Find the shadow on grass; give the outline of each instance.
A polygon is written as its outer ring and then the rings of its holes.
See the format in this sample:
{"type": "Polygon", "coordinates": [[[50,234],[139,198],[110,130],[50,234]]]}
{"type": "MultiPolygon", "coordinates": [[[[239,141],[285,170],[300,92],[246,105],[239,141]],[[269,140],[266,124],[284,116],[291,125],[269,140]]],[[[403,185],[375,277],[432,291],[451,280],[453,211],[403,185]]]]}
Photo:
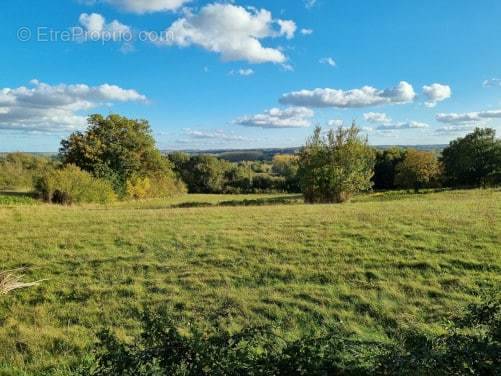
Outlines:
{"type": "Polygon", "coordinates": [[[173,208],[193,208],[216,207],[227,207],[250,206],[259,206],[282,205],[291,205],[298,204],[303,202],[301,194],[296,196],[288,196],[268,198],[235,200],[222,201],[218,203],[200,202],[187,202],[171,206],[173,208]]]}

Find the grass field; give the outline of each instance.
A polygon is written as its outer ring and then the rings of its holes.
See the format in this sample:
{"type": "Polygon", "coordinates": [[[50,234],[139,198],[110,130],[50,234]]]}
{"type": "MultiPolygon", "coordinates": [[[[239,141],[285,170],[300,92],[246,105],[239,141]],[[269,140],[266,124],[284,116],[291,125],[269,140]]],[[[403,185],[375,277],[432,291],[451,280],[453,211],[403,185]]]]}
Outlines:
{"type": "Polygon", "coordinates": [[[392,193],[363,195],[344,205],[303,206],[297,196],[270,195],[254,196],[187,196],[172,200],[156,200],[107,206],[60,207],[47,205],[14,195],[0,196],[0,269],[28,268],[26,280],[49,279],[37,287],[0,297],[0,365],[0,375],[13,374],[15,368],[34,374],[65,374],[67,367],[86,356],[98,330],[110,325],[123,337],[137,333],[137,315],[147,306],[168,305],[182,327],[191,321],[201,325],[218,325],[233,332],[245,326],[272,322],[284,336],[293,337],[336,322],[365,339],[386,341],[389,334],[402,327],[418,327],[427,331],[441,331],[446,318],[458,311],[466,302],[477,301],[480,291],[501,287],[501,190],[476,190],[420,194],[392,193]]]}

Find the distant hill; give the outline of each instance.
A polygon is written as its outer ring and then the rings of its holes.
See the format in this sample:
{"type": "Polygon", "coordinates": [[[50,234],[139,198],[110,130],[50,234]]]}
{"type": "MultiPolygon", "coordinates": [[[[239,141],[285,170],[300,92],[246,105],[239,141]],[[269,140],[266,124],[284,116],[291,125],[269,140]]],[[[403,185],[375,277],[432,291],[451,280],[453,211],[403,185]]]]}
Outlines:
{"type": "MultiPolygon", "coordinates": [[[[191,155],[212,155],[231,162],[254,161],[271,161],[276,154],[296,154],[300,149],[300,147],[293,147],[291,148],[275,148],[253,149],[225,149],[203,150],[180,150],[180,152],[184,152],[191,155]]],[[[387,145],[379,145],[374,147],[378,149],[383,150],[396,147],[405,148],[412,148],[425,151],[430,151],[440,153],[447,145],[415,145],[411,146],[387,145]]],[[[38,156],[53,157],[57,155],[57,153],[51,152],[26,152],[26,153],[38,156]]],[[[164,150],[162,154],[167,154],[175,152],[175,151],[164,150]]],[[[0,158],[9,153],[4,152],[0,152],[0,158]]]]}
{"type": "MultiPolygon", "coordinates": [[[[300,149],[300,147],[294,147],[292,148],[277,148],[255,149],[226,149],[204,150],[182,150],[180,151],[192,155],[212,155],[225,160],[233,162],[252,161],[271,161],[276,154],[296,154],[300,149]]],[[[439,153],[448,145],[416,145],[410,146],[388,145],[383,145],[379,146],[375,146],[375,148],[383,150],[396,147],[405,148],[412,148],[424,151],[430,151],[439,153]]],[[[176,151],[163,151],[164,154],[168,154],[176,151]]]]}

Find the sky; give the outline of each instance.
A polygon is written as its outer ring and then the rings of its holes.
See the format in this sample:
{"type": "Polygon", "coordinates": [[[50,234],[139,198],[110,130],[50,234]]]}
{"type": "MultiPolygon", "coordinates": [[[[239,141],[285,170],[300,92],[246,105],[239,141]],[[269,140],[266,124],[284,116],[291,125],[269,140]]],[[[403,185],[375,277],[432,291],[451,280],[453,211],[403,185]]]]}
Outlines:
{"type": "Polygon", "coordinates": [[[118,113],[128,117],[149,120],[159,148],[167,150],[293,147],[301,145],[317,125],[326,129],[348,126],[354,121],[373,145],[444,144],[469,132],[477,126],[494,128],[501,132],[501,2],[497,0],[428,0],[412,1],[390,0],[252,0],[218,1],[188,0],[2,0],[0,8],[0,151],[57,152],[61,140],[73,132],[85,130],[87,115],[118,113]]]}

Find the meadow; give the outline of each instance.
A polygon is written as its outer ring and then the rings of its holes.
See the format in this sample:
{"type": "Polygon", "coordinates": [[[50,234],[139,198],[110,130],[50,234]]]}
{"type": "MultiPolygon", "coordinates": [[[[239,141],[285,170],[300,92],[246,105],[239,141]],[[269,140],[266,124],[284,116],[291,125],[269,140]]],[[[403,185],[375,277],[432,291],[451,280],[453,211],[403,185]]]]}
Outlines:
{"type": "Polygon", "coordinates": [[[447,319],[469,303],[478,301],[480,293],[501,287],[501,190],[483,190],[428,192],[418,194],[399,192],[375,193],[357,196],[349,203],[341,205],[304,205],[297,195],[188,195],[166,200],[159,199],[103,205],[86,205],[66,207],[43,204],[21,195],[0,195],[0,264],[2,269],[27,268],[25,281],[45,279],[40,286],[0,297],[0,375],[20,374],[68,374],[70,368],[88,357],[97,331],[110,326],[123,338],[129,338],[138,332],[138,318],[145,307],[166,307],[179,322],[180,331],[189,325],[215,326],[233,333],[247,326],[271,323],[283,337],[293,338],[336,323],[363,340],[386,342],[398,329],[413,327],[428,332],[443,332],[447,319]]]}

